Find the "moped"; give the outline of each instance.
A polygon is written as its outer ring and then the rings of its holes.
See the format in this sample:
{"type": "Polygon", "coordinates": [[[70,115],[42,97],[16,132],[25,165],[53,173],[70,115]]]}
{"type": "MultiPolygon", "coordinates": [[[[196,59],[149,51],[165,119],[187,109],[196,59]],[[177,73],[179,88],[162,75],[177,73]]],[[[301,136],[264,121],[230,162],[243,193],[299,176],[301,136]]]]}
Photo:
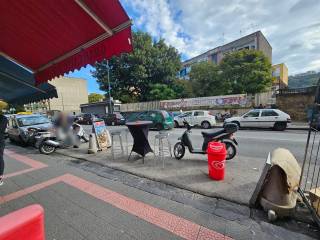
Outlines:
{"type": "Polygon", "coordinates": [[[231,123],[225,124],[222,130],[216,131],[205,132],[201,132],[203,137],[203,141],[202,148],[198,149],[194,148],[191,139],[191,129],[197,125],[191,125],[186,121],[184,119],[184,124],[187,128],[185,132],[178,138],[179,142],[176,143],[174,147],[174,155],[176,159],[181,159],[185,155],[186,147],[187,147],[190,153],[197,154],[206,154],[207,148],[209,142],[216,141],[224,143],[226,146],[227,153],[226,160],[233,159],[237,153],[237,147],[238,143],[234,137],[234,133],[238,130],[237,124],[231,123]]]}

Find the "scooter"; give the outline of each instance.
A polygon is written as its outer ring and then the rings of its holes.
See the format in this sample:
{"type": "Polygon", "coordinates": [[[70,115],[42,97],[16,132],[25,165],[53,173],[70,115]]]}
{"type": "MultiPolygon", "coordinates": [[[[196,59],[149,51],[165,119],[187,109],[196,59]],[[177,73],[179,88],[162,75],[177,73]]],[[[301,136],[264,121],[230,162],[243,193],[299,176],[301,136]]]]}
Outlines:
{"type": "Polygon", "coordinates": [[[36,146],[39,150],[40,153],[48,155],[49,154],[53,153],[56,149],[57,148],[67,148],[72,146],[77,147],[78,147],[82,139],[85,143],[86,142],[90,141],[88,136],[85,132],[82,126],[76,123],[73,123],[71,127],[69,132],[64,132],[60,129],[52,129],[51,131],[43,132],[38,132],[35,137],[36,141],[36,146]]]}
{"type": "Polygon", "coordinates": [[[191,129],[195,127],[191,125],[186,121],[184,119],[184,123],[187,128],[185,132],[178,138],[179,142],[176,143],[174,147],[174,154],[175,158],[179,160],[184,157],[186,148],[187,147],[190,153],[197,154],[206,154],[207,147],[209,142],[216,141],[222,142],[226,145],[227,153],[226,161],[227,160],[233,159],[237,153],[237,146],[238,144],[234,137],[234,133],[238,130],[237,124],[231,123],[226,124],[222,130],[211,132],[201,132],[204,140],[203,141],[202,149],[195,149],[192,144],[191,137],[191,129]]]}

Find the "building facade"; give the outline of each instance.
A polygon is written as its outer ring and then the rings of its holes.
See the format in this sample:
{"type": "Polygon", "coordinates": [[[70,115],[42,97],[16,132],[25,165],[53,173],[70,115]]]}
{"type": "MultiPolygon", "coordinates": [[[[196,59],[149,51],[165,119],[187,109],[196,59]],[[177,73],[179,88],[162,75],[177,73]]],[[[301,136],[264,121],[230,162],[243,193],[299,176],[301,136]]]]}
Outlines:
{"type": "Polygon", "coordinates": [[[61,78],[56,78],[49,83],[55,86],[57,90],[58,98],[49,99],[47,103],[49,110],[57,110],[71,113],[75,112],[76,113],[80,113],[80,105],[83,104],[88,103],[88,93],[87,82],[85,79],[79,78],[63,77],[59,77],[61,78]]]}
{"type": "Polygon", "coordinates": [[[278,89],[286,88],[288,85],[288,70],[287,66],[283,63],[279,64],[277,64],[272,66],[273,85],[275,87],[278,89]]]}
{"type": "Polygon", "coordinates": [[[221,46],[217,47],[195,57],[183,62],[183,67],[179,73],[179,77],[183,79],[189,79],[189,74],[191,70],[191,67],[193,64],[205,61],[211,61],[215,63],[215,64],[219,64],[223,58],[225,54],[230,52],[237,51],[244,49],[253,49],[261,51],[268,57],[271,64],[272,60],[272,48],[271,46],[261,31],[258,31],[253,33],[221,46]]]}

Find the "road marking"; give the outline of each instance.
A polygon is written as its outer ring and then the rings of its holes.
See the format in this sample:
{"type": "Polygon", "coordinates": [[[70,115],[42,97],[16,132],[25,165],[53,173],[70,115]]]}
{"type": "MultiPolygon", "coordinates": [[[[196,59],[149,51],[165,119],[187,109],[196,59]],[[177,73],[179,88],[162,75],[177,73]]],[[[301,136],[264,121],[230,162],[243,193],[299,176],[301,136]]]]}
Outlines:
{"type": "Polygon", "coordinates": [[[188,220],[165,211],[128,197],[78,177],[70,174],[67,174],[60,176],[18,191],[4,196],[0,198],[0,203],[2,204],[13,200],[60,182],[67,184],[115,207],[140,218],[146,221],[170,232],[185,239],[192,240],[219,240],[217,239],[233,240],[231,238],[202,226],[188,220]]]}
{"type": "Polygon", "coordinates": [[[5,149],[4,154],[9,157],[18,161],[24,164],[29,166],[31,168],[29,168],[19,171],[4,175],[4,178],[8,178],[26,173],[40,169],[47,167],[48,167],[47,165],[43,163],[32,159],[26,156],[18,154],[10,150],[5,149]]]}

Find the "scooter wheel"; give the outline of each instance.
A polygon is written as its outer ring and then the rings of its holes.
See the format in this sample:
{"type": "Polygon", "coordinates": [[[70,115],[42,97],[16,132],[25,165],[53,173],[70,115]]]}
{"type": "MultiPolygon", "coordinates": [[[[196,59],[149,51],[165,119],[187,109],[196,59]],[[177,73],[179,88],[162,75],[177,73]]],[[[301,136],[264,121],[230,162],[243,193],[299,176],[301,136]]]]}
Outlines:
{"type": "Polygon", "coordinates": [[[235,145],[227,141],[225,142],[224,142],[226,146],[227,153],[226,160],[230,160],[234,158],[237,152],[237,149],[235,145]]]}
{"type": "Polygon", "coordinates": [[[185,146],[180,142],[179,142],[175,144],[174,147],[174,155],[176,159],[180,160],[185,154],[185,146]]]}
{"type": "Polygon", "coordinates": [[[42,142],[39,146],[39,149],[40,153],[48,155],[54,152],[56,149],[55,147],[51,146],[48,145],[43,142],[43,144],[42,142]]]}

